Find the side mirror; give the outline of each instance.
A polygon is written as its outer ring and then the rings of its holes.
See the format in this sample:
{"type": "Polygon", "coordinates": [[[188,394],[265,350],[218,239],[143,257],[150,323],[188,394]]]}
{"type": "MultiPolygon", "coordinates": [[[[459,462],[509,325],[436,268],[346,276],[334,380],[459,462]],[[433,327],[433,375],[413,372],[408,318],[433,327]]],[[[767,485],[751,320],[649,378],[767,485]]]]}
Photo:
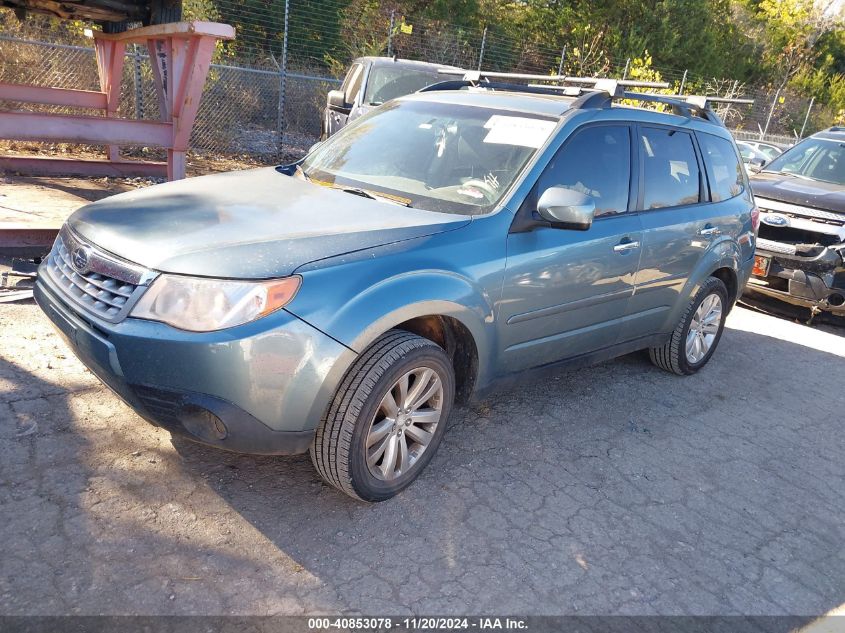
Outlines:
{"type": "Polygon", "coordinates": [[[756,173],[762,170],[766,164],[766,160],[759,157],[755,157],[750,159],[748,164],[750,170],[756,173]]]}
{"type": "Polygon", "coordinates": [[[330,108],[343,109],[349,109],[349,104],[346,103],[345,94],[342,90],[332,90],[328,92],[327,99],[327,103],[330,108]]]}
{"type": "Polygon", "coordinates": [[[579,230],[589,230],[595,215],[595,204],[593,198],[576,190],[563,187],[551,187],[542,194],[538,202],[537,210],[540,216],[551,223],[553,227],[557,228],[579,230]]]}

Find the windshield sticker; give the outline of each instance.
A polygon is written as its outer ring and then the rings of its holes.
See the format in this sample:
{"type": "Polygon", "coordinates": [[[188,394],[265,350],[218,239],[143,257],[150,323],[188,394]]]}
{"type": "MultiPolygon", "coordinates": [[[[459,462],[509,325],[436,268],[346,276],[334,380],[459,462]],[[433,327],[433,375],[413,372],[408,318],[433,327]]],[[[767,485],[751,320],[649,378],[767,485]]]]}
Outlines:
{"type": "Polygon", "coordinates": [[[500,115],[492,115],[483,127],[489,130],[483,142],[488,143],[527,147],[536,149],[542,146],[548,138],[556,126],[556,121],[500,115]]]}

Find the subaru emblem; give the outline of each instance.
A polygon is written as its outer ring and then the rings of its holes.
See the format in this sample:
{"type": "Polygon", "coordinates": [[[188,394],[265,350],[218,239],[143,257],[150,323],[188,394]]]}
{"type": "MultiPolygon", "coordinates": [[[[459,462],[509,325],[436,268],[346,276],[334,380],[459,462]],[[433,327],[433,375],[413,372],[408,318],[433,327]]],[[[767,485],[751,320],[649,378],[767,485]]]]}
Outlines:
{"type": "Polygon", "coordinates": [[[82,273],[86,272],[88,270],[89,260],[88,250],[83,247],[79,247],[73,250],[71,258],[73,266],[77,272],[82,273]]]}
{"type": "Polygon", "coordinates": [[[775,214],[765,214],[761,216],[761,221],[766,224],[772,226],[780,227],[787,226],[789,222],[787,218],[783,216],[775,214]]]}

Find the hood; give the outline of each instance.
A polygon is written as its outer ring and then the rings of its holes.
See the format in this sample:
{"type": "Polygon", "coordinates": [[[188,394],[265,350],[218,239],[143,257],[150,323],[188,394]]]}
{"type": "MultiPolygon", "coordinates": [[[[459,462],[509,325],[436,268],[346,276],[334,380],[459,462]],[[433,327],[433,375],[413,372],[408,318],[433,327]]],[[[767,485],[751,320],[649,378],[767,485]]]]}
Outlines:
{"type": "Polygon", "coordinates": [[[472,221],[468,216],[438,213],[377,201],[314,184],[281,174],[271,167],[188,179],[120,194],[83,207],[69,217],[68,224],[80,236],[115,255],[153,270],[188,275],[251,279],[282,277],[291,274],[301,265],[325,258],[456,229],[472,221]]]}
{"type": "Polygon", "coordinates": [[[762,198],[823,210],[845,213],[845,189],[841,185],[803,178],[788,174],[767,172],[763,171],[753,176],[750,181],[753,194],[762,198]]]}

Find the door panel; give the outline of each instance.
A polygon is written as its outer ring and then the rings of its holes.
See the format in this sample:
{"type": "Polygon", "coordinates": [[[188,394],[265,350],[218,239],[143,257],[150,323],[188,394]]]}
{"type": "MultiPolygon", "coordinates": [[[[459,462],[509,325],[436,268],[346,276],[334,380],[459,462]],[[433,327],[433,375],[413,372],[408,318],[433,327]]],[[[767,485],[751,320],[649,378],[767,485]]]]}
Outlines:
{"type": "Polygon", "coordinates": [[[636,277],[634,294],[628,306],[628,318],[621,337],[626,341],[666,331],[668,317],[678,302],[690,274],[709,247],[716,231],[709,222],[713,212],[710,204],[703,201],[706,197],[704,173],[693,137],[690,133],[667,127],[642,127],[637,130],[637,142],[642,170],[642,194],[638,203],[643,233],[640,267],[636,277]]]}
{"type": "Polygon", "coordinates": [[[671,325],[666,322],[671,310],[677,303],[690,274],[709,247],[713,237],[699,233],[710,226],[712,211],[707,205],[697,205],[691,207],[667,209],[641,214],[643,231],[642,250],[639,270],[636,276],[636,289],[629,305],[629,315],[623,335],[624,340],[631,340],[665,331],[671,325]]]}
{"type": "Polygon", "coordinates": [[[538,225],[528,232],[513,232],[508,237],[507,262],[499,318],[501,358],[506,371],[515,371],[575,357],[616,344],[633,289],[634,276],[638,266],[642,234],[639,218],[628,212],[636,199],[636,188],[632,179],[632,128],[625,124],[587,124],[575,130],[549,162],[519,214],[536,219],[536,205],[541,193],[552,187],[565,187],[589,196],[596,208],[592,226],[584,232],[538,225]]]}
{"type": "Polygon", "coordinates": [[[641,241],[639,218],[635,215],[622,214],[596,220],[587,232],[542,227],[526,233],[513,233],[508,236],[507,266],[499,317],[502,361],[508,372],[554,362],[613,345],[617,340],[632,292],[640,251],[636,243],[641,241]],[[614,250],[626,242],[635,246],[614,250]]]}

